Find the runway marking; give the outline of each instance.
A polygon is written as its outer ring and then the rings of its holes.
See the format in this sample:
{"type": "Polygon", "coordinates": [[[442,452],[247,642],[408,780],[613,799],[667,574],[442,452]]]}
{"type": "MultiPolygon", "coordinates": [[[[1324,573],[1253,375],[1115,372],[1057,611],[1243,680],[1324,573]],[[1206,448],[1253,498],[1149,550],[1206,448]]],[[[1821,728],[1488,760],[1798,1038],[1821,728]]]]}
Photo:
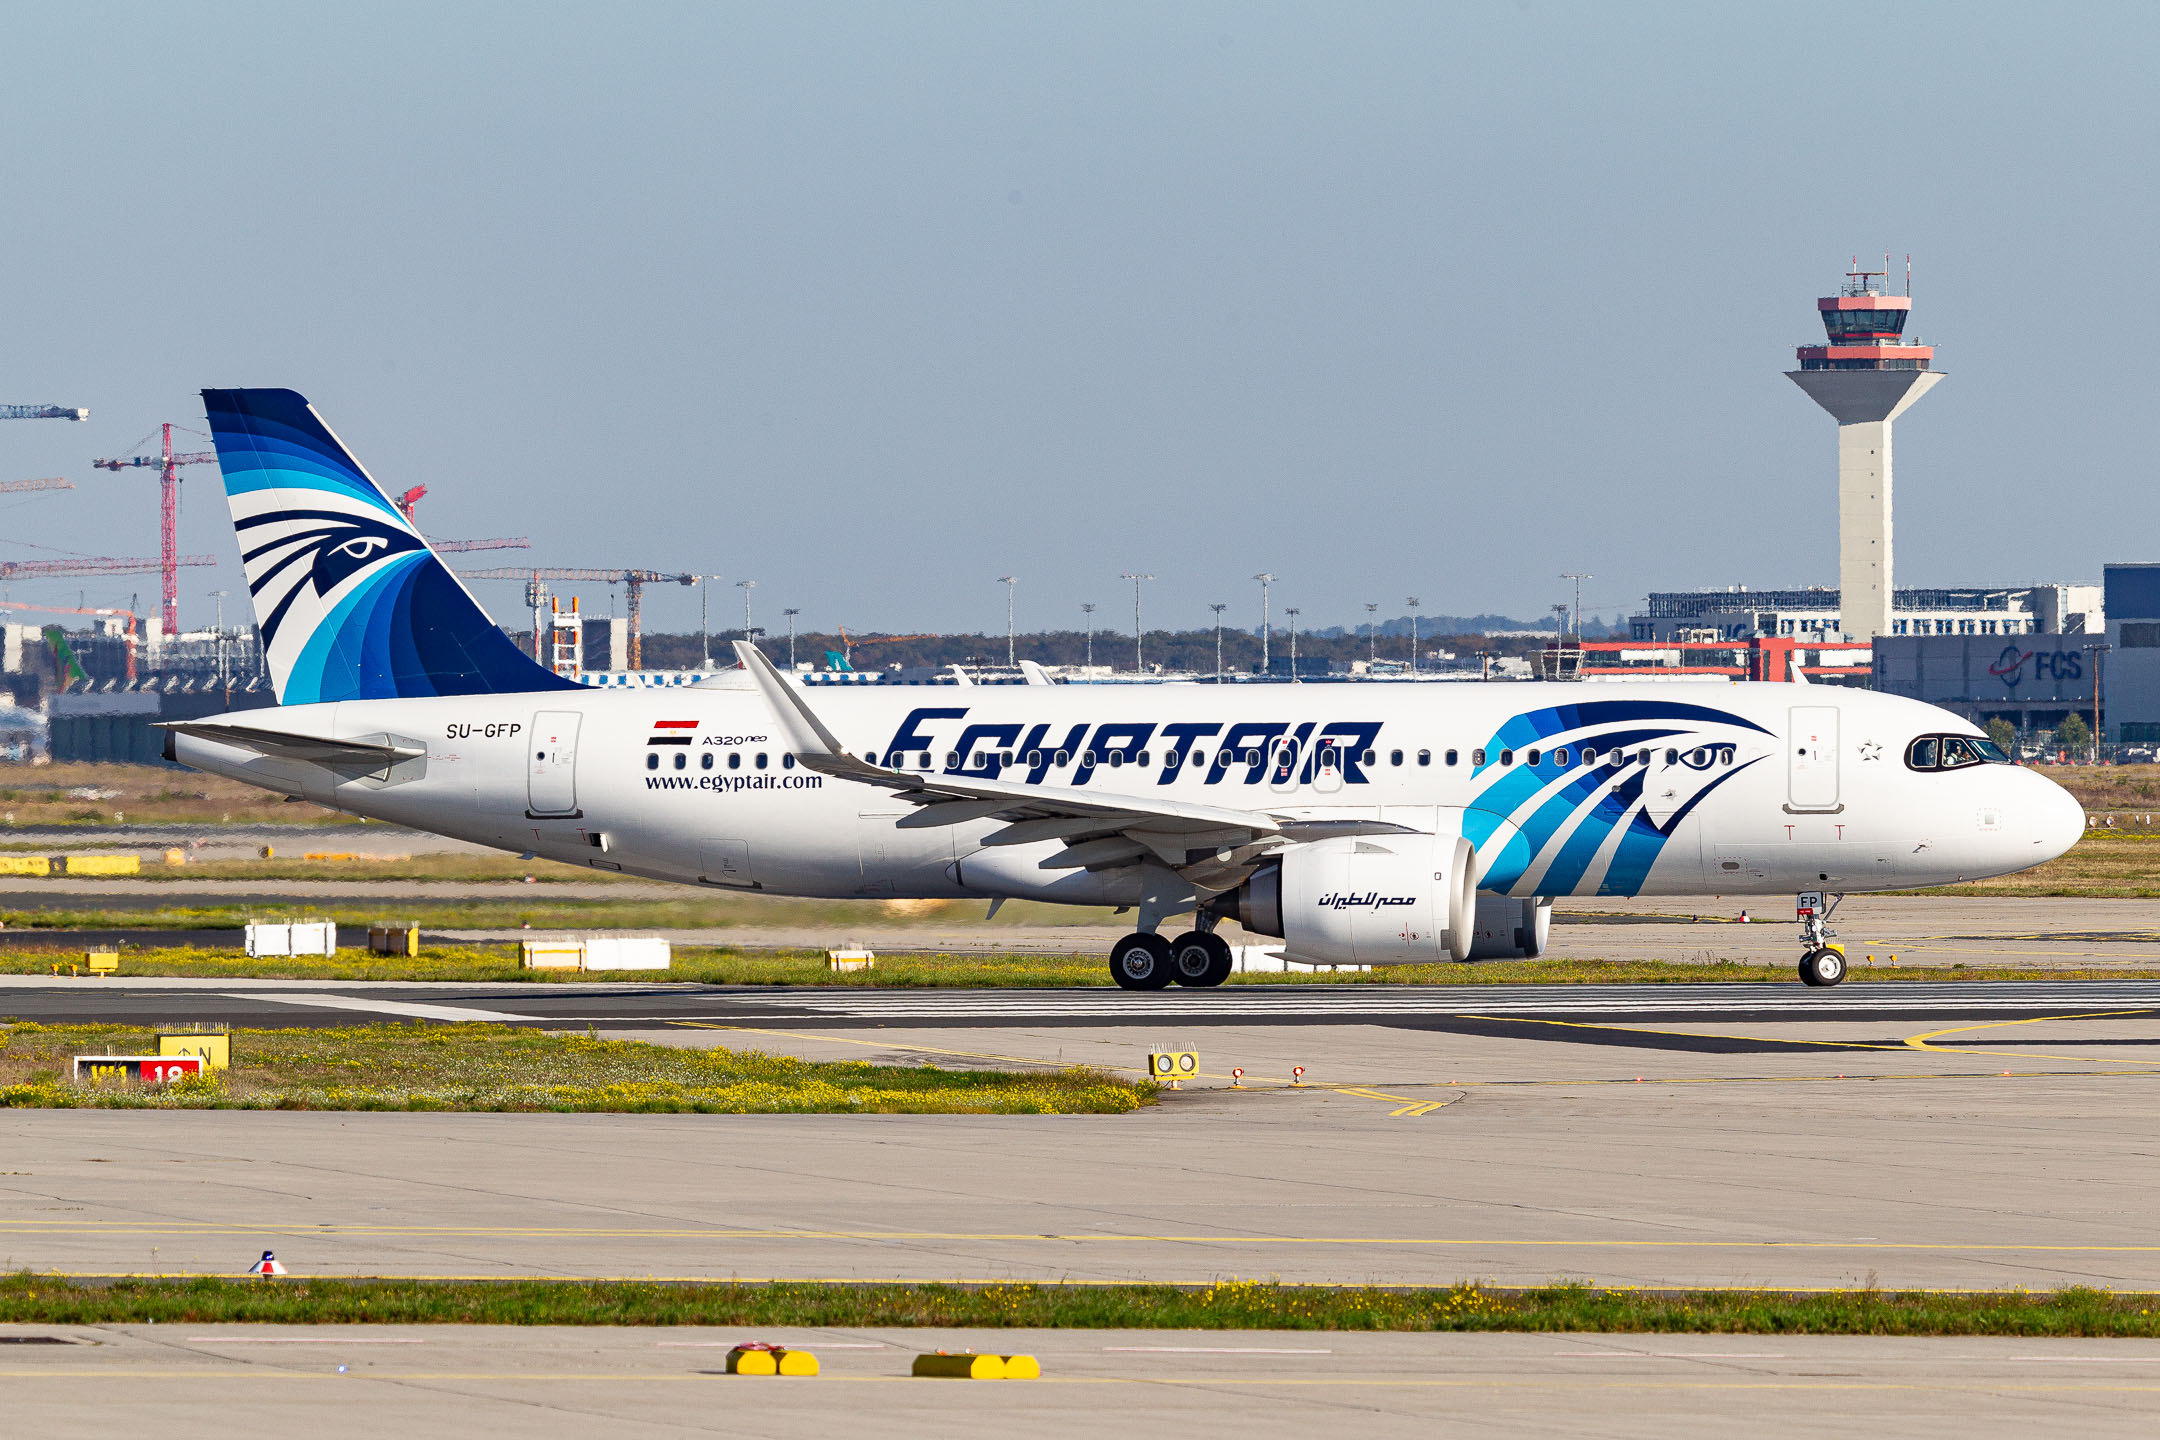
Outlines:
{"type": "Polygon", "coordinates": [[[2118,1057],[2065,1056],[2036,1052],[2008,1052],[1953,1046],[1939,1046],[1928,1043],[1941,1036],[2040,1023],[2149,1015],[2148,1010],[2098,1012],[1981,1023],[1947,1028],[1908,1037],[1903,1043],[1910,1048],[1933,1052],[2020,1059],[2040,1059],[2067,1063],[2081,1061],[2096,1064],[2128,1064],[2140,1066],[2156,1066],[2160,1062],[2118,1057]]]}
{"type": "MultiPolygon", "coordinates": [[[[0,1221],[0,1234],[68,1233],[121,1236],[270,1234],[360,1238],[652,1239],[906,1242],[1044,1242],[1087,1245],[1174,1244],[1214,1247],[1224,1246],[1473,1249],[1765,1250],[1945,1253],[2160,1254],[2160,1244],[1965,1243],[1862,1240],[1709,1240],[1666,1238],[1460,1238],[1421,1236],[1288,1236],[1268,1234],[1131,1234],[1100,1232],[970,1232],[771,1229],[439,1226],[231,1225],[183,1222],[158,1225],[88,1221],[0,1221]]],[[[536,1277],[508,1275],[482,1278],[523,1279],[536,1277]]]]}
{"type": "Polygon", "coordinates": [[[542,1017],[482,1009],[314,993],[229,992],[220,998],[336,1010],[366,1012],[442,1021],[503,1022],[533,1021],[542,1017]]]}
{"type": "Polygon", "coordinates": [[[228,1345],[263,1344],[345,1344],[368,1345],[421,1345],[428,1342],[419,1338],[349,1337],[256,1337],[234,1336],[197,1336],[187,1338],[184,1343],[228,1345]]]}
{"type": "Polygon", "coordinates": [[[1264,1347],[1143,1346],[1104,1346],[1101,1351],[1108,1353],[1218,1354],[1303,1355],[1327,1355],[1336,1353],[1332,1349],[1320,1348],[1264,1347]]]}
{"type": "MultiPolygon", "coordinates": [[[[1093,1386],[1464,1390],[1468,1389],[1622,1391],[1759,1392],[1789,1391],[1985,1395],[2003,1394],[2160,1394],[2160,1383],[2073,1380],[2008,1382],[1983,1378],[1903,1382],[1808,1377],[1718,1380],[1624,1379],[1548,1374],[1518,1378],[1483,1375],[1452,1377],[1408,1376],[1242,1376],[1165,1374],[1130,1376],[1043,1375],[1028,1387],[1093,1386]]],[[[262,1370],[229,1365],[212,1368],[144,1367],[124,1368],[84,1365],[70,1368],[0,1368],[0,1380],[71,1380],[99,1382],[121,1379],[203,1381],[229,1386],[241,1375],[250,1386],[273,1380],[327,1382],[343,1386],[357,1382],[578,1383],[649,1385],[664,1382],[711,1384],[710,1372],[621,1371],[577,1372],[540,1370],[436,1371],[372,1369],[359,1376],[324,1370],[262,1370]]],[[[826,1375],[827,1383],[920,1386],[920,1381],[901,1375],[826,1375]]],[[[1845,1364],[1843,1356],[1824,1359],[1845,1364]]]]}

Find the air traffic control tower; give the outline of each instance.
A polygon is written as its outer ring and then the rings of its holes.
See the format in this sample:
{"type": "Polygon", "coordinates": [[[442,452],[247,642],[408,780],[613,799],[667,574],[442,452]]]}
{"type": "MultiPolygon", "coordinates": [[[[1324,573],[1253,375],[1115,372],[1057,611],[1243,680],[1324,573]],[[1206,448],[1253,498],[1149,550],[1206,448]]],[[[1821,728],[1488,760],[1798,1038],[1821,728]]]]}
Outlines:
{"type": "Polygon", "coordinates": [[[1911,296],[1887,294],[1888,271],[1862,271],[1855,262],[1836,295],[1817,301],[1828,343],[1797,347],[1798,368],[1787,375],[1837,421],[1839,441],[1840,628],[1847,639],[1866,640],[1892,633],[1892,423],[1944,376],[1931,368],[1934,350],[1903,335],[1911,310],[1911,296]]]}

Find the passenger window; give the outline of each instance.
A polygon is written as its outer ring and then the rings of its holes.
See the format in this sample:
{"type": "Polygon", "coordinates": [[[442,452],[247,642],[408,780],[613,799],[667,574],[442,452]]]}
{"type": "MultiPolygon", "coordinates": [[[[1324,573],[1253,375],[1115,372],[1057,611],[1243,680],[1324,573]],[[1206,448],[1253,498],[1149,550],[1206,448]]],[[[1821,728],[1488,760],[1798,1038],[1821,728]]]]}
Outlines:
{"type": "Polygon", "coordinates": [[[1565,768],[1571,763],[1570,751],[1564,747],[1553,753],[1553,760],[1557,766],[1565,768]]]}
{"type": "Polygon", "coordinates": [[[1532,749],[1526,752],[1525,763],[1530,766],[1534,767],[1539,763],[1540,751],[1536,749],[1532,749]]]}
{"type": "Polygon", "coordinates": [[[755,757],[755,767],[760,770],[767,769],[768,759],[766,752],[758,752],[755,757]]]}
{"type": "Polygon", "coordinates": [[[741,753],[731,751],[728,755],[728,767],[731,771],[739,769],[741,765],[741,753]]]}
{"type": "Polygon", "coordinates": [[[1069,763],[1069,752],[1062,750],[1058,750],[1055,755],[1055,764],[1061,768],[1069,763]]]}
{"type": "Polygon", "coordinates": [[[1150,765],[1150,752],[1143,750],[1136,755],[1136,763],[1142,767],[1146,767],[1150,765]]]}
{"type": "Polygon", "coordinates": [[[1038,766],[1042,763],[1043,752],[1039,750],[1030,750],[1026,755],[1026,762],[1030,768],[1038,766]]]}
{"type": "Polygon", "coordinates": [[[1651,752],[1647,747],[1637,752],[1636,759],[1637,763],[1647,766],[1650,762],[1651,758],[1651,752]]]}
{"type": "Polygon", "coordinates": [[[1735,756],[1735,748],[1729,746],[1720,748],[1720,764],[1727,766],[1733,765],[1735,756]]]}
{"type": "Polygon", "coordinates": [[[957,752],[946,752],[945,764],[948,769],[956,769],[960,767],[960,757],[957,752]]]}
{"type": "Polygon", "coordinates": [[[1083,768],[1092,768],[1096,766],[1098,760],[1094,751],[1083,751],[1080,757],[1080,763],[1083,768]]]}
{"type": "Polygon", "coordinates": [[[1190,754],[1190,763],[1196,766],[1204,766],[1206,762],[1206,751],[1197,749],[1190,754]]]}
{"type": "Polygon", "coordinates": [[[795,768],[795,760],[792,752],[784,752],[782,758],[782,769],[791,769],[795,768]]]}
{"type": "Polygon", "coordinates": [[[1583,747],[1580,753],[1581,763],[1586,766],[1597,763],[1599,751],[1593,747],[1583,747]]]}
{"type": "Polygon", "coordinates": [[[1395,749],[1390,752],[1390,758],[1389,762],[1391,766],[1399,767],[1403,764],[1404,758],[1404,752],[1399,749],[1395,749]]]}
{"type": "Polygon", "coordinates": [[[932,755],[928,752],[919,752],[918,757],[918,768],[922,770],[928,770],[932,768],[932,755]]]}
{"type": "Polygon", "coordinates": [[[1244,763],[1248,765],[1258,765],[1260,761],[1260,751],[1256,748],[1246,750],[1244,763]]]}
{"type": "Polygon", "coordinates": [[[701,769],[710,770],[714,768],[715,760],[713,752],[707,751],[701,755],[701,769]]]}
{"type": "Polygon", "coordinates": [[[1669,766],[1679,763],[1679,752],[1673,748],[1667,748],[1665,755],[1665,763],[1669,766]]]}
{"type": "MultiPolygon", "coordinates": [[[[1445,761],[1446,765],[1452,767],[1458,764],[1458,751],[1451,749],[1446,752],[1445,761]]],[[[1420,751],[1420,764],[1426,764],[1428,752],[1420,751]]]]}
{"type": "Polygon", "coordinates": [[[687,755],[683,752],[678,750],[674,754],[674,768],[679,770],[687,768],[687,755]]]}
{"type": "Polygon", "coordinates": [[[1487,752],[1482,746],[1472,749],[1471,756],[1471,762],[1474,767],[1483,767],[1487,760],[1487,752]]]}
{"type": "Polygon", "coordinates": [[[647,768],[650,770],[655,770],[659,768],[660,758],[657,752],[648,752],[647,757],[647,768]]]}
{"type": "Polygon", "coordinates": [[[1918,770],[1936,769],[1939,760],[1940,742],[1936,736],[1922,736],[1912,742],[1907,755],[1908,767],[1918,770]]]}
{"type": "Polygon", "coordinates": [[[1708,755],[1705,749],[1698,747],[1690,752],[1689,759],[1690,766],[1701,767],[1708,763],[1708,755]]]}
{"type": "Polygon", "coordinates": [[[1108,764],[1113,768],[1121,768],[1125,760],[1122,751],[1112,750],[1107,753],[1108,764]]]}
{"type": "Polygon", "coordinates": [[[877,752],[873,750],[865,752],[864,757],[865,763],[875,766],[878,762],[877,752]]]}
{"type": "Polygon", "coordinates": [[[1372,766],[1376,764],[1377,756],[1377,752],[1371,749],[1368,749],[1363,752],[1362,763],[1366,766],[1372,766]]]}
{"type": "Polygon", "coordinates": [[[1512,765],[1514,760],[1514,753],[1511,748],[1504,748],[1500,754],[1500,764],[1504,767],[1512,765]]]}

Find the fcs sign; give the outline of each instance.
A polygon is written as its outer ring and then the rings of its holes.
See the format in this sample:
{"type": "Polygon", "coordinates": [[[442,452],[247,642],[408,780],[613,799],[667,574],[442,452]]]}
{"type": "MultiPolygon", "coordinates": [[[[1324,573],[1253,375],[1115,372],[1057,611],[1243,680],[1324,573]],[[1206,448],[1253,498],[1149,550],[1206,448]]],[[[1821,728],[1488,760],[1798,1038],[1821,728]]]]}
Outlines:
{"type": "Polygon", "coordinates": [[[2001,683],[2007,692],[2013,694],[2029,679],[2036,688],[2057,688],[2066,683],[2074,684],[2082,679],[2082,654],[2075,650],[2028,649],[2013,642],[2004,646],[1999,656],[1988,668],[1989,676],[2001,683]]]}

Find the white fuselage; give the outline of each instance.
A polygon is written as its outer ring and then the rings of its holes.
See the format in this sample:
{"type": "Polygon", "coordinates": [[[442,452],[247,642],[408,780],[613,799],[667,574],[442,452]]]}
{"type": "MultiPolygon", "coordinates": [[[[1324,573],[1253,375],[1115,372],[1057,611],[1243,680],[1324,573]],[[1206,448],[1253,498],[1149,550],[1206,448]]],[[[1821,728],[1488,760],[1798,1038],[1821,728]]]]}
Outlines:
{"type": "MultiPolygon", "coordinates": [[[[1534,683],[887,687],[818,687],[805,696],[848,753],[881,765],[1308,818],[1399,820],[1421,830],[1458,826],[1475,844],[1480,888],[1518,896],[1865,891],[1943,884],[2021,870],[2065,852],[2083,830],[2082,807],[2043,775],[2003,763],[1918,772],[1905,759],[1916,735],[1975,733],[1958,716],[1902,698],[1824,686],[1534,683]]],[[[175,736],[174,759],[351,812],[515,852],[671,881],[815,897],[1007,897],[1094,904],[1132,904],[1130,872],[1044,867],[1061,843],[984,847],[998,819],[909,825],[918,807],[882,788],[797,767],[765,698],[737,671],[699,687],[356,701],[236,713],[232,723],[336,740],[382,740],[426,753],[374,774],[265,755],[195,735],[175,736]]]]}

